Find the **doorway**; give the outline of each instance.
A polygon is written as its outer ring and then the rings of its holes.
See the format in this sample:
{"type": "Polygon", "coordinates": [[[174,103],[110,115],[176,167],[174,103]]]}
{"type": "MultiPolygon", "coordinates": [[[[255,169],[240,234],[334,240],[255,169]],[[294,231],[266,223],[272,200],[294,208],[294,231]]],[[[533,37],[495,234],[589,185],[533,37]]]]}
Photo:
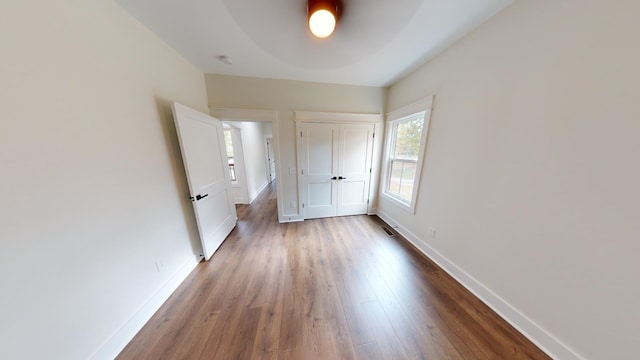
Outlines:
{"type": "MultiPolygon", "coordinates": [[[[247,123],[258,124],[267,129],[259,140],[255,143],[263,150],[264,155],[257,160],[258,166],[265,168],[264,178],[265,188],[268,183],[265,159],[266,155],[265,142],[264,134],[270,135],[266,136],[272,139],[271,144],[273,148],[273,155],[272,157],[275,169],[273,173],[276,177],[280,177],[281,173],[279,166],[279,162],[278,127],[276,126],[278,119],[278,112],[271,110],[239,109],[222,109],[210,108],[210,114],[215,117],[231,125],[242,123],[247,123]]],[[[281,181],[274,181],[275,187],[278,212],[278,221],[283,222],[287,221],[282,212],[283,207],[281,181]]],[[[243,141],[243,150],[246,146],[247,138],[243,129],[241,132],[241,141],[243,141]]],[[[245,160],[245,169],[250,166],[246,158],[245,160]]],[[[256,184],[262,183],[256,174],[256,184]]],[[[247,175],[247,180],[251,177],[247,175]]]]}
{"type": "Polygon", "coordinates": [[[225,133],[229,135],[224,139],[228,140],[227,151],[229,166],[229,171],[231,175],[235,204],[250,204],[272,182],[271,169],[264,159],[269,157],[267,147],[262,145],[265,138],[272,138],[272,124],[268,122],[240,121],[224,121],[225,133]]]}

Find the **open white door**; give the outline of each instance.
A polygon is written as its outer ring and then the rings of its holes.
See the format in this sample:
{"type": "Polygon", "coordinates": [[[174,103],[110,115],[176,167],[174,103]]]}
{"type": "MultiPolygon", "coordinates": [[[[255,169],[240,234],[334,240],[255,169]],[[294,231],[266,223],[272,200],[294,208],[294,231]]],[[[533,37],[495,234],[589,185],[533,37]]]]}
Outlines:
{"type": "Polygon", "coordinates": [[[195,213],[205,260],[209,259],[235,226],[237,221],[237,217],[233,198],[229,171],[227,161],[222,124],[219,120],[173,101],[172,107],[190,192],[190,196],[195,213]]]}

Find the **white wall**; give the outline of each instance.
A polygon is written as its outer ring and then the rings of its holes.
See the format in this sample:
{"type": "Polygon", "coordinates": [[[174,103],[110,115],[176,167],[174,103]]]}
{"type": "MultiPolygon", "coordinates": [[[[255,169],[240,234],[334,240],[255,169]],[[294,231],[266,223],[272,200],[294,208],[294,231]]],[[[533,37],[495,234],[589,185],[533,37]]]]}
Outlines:
{"type": "Polygon", "coordinates": [[[411,217],[381,198],[379,210],[394,221],[424,250],[432,254],[558,358],[627,359],[637,358],[637,338],[640,333],[639,285],[640,181],[640,107],[638,103],[640,48],[638,44],[640,3],[633,1],[519,1],[429,63],[390,88],[387,108],[391,111],[428,95],[436,95],[416,214],[411,217]],[[437,228],[436,238],[428,237],[428,225],[437,228]]]}
{"type": "Polygon", "coordinates": [[[278,112],[277,122],[274,124],[278,138],[278,161],[276,165],[278,175],[279,209],[279,219],[284,221],[301,219],[299,206],[296,174],[290,174],[291,169],[296,170],[295,126],[294,111],[315,111],[361,113],[382,113],[384,89],[372,87],[364,87],[315,83],[208,74],[205,76],[210,108],[254,109],[267,110],[274,110],[278,112]],[[296,207],[292,208],[288,205],[293,201],[296,207]]]}
{"type": "Polygon", "coordinates": [[[128,335],[149,313],[195,265],[198,242],[192,218],[169,102],[174,99],[207,113],[207,100],[203,74],[110,1],[61,0],[56,2],[4,1],[0,3],[0,123],[0,172],[0,277],[2,320],[0,324],[0,359],[86,359],[106,345],[97,357],[111,357],[126,343],[128,335]],[[154,263],[157,259],[163,262],[162,272],[158,272],[154,263]]]}
{"type": "Polygon", "coordinates": [[[273,131],[272,129],[273,127],[271,122],[263,122],[261,123],[262,127],[262,130],[266,138],[267,137],[273,137],[273,131]]]}
{"type": "MultiPolygon", "coordinates": [[[[236,181],[232,183],[232,191],[235,204],[250,204],[248,193],[244,160],[244,152],[242,144],[242,140],[241,129],[238,127],[230,126],[231,137],[233,149],[234,165],[236,181]]],[[[230,124],[225,121],[226,126],[230,124]]]]}
{"type": "Polygon", "coordinates": [[[265,160],[264,133],[262,123],[258,122],[232,122],[233,125],[241,128],[242,144],[244,157],[244,161],[246,173],[247,187],[250,204],[268,184],[265,160]]]}

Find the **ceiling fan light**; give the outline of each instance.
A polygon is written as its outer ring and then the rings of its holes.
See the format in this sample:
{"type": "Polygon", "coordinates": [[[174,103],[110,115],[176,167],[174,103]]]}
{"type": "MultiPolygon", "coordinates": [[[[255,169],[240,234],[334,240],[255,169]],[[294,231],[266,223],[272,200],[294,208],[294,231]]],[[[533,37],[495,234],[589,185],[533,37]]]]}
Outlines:
{"type": "Polygon", "coordinates": [[[333,13],[326,9],[319,9],[312,13],[309,17],[309,28],[313,35],[319,38],[325,38],[331,35],[335,29],[336,23],[336,18],[333,13]]]}

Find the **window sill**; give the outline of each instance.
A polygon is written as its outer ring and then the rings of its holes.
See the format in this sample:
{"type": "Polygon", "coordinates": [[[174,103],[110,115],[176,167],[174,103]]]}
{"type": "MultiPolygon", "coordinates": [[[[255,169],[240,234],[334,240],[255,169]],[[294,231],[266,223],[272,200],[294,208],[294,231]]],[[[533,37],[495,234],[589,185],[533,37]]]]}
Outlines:
{"type": "Polygon", "coordinates": [[[390,202],[394,204],[401,209],[411,214],[415,214],[415,203],[413,204],[409,204],[401,200],[396,197],[385,192],[381,192],[383,198],[389,200],[390,202]]]}

